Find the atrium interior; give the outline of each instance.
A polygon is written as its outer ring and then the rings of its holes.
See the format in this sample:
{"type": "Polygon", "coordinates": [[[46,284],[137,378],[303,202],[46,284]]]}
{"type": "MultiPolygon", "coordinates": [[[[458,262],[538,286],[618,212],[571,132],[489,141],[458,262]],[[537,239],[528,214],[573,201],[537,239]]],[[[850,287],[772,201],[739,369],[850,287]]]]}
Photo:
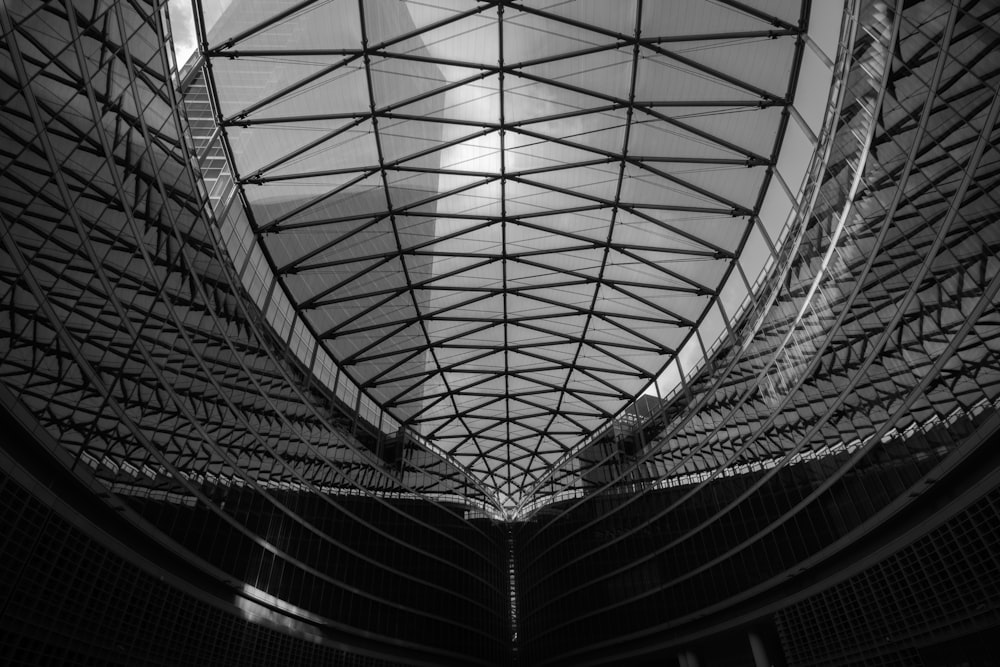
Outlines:
{"type": "Polygon", "coordinates": [[[997,666],[1000,589],[1000,4],[986,0],[7,0],[1,9],[0,175],[0,653],[14,664],[132,665],[587,666],[997,666]]]}

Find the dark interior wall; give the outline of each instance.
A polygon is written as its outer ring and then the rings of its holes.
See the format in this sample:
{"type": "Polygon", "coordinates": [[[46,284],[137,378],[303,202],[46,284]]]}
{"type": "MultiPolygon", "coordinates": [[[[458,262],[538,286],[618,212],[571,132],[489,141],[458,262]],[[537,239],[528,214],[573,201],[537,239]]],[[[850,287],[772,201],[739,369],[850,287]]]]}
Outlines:
{"type": "Polygon", "coordinates": [[[142,665],[166,667],[184,665],[341,665],[387,667],[393,663],[351,654],[241,618],[234,607],[227,611],[175,588],[98,543],[7,475],[0,477],[0,602],[0,654],[8,665],[142,665]]]}
{"type": "MultiPolygon", "coordinates": [[[[826,551],[823,559],[804,559],[753,592],[753,580],[764,577],[837,535],[845,513],[859,516],[848,495],[836,495],[805,513],[814,526],[829,526],[815,541],[791,540],[782,551],[750,551],[727,562],[733,576],[700,588],[690,587],[686,598],[665,583],[669,575],[680,578],[699,561],[708,563],[720,545],[691,540],[684,548],[686,561],[653,558],[650,565],[633,565],[652,552],[648,545],[661,540],[652,521],[620,549],[597,549],[615,536],[586,529],[570,547],[592,551],[586,575],[592,580],[580,586],[572,605],[553,605],[541,619],[531,617],[538,599],[561,598],[565,585],[558,579],[520,577],[521,606],[529,612],[520,624],[543,623],[542,641],[520,647],[527,664],[667,664],[689,650],[704,665],[753,665],[748,633],[756,633],[768,648],[770,660],[776,666],[893,665],[992,665],[996,647],[987,630],[1000,624],[1000,453],[995,416],[986,423],[985,437],[965,461],[935,481],[931,493],[917,493],[892,517],[826,551]],[[584,628],[565,619],[588,615],[601,620],[584,628]],[[594,648],[566,658],[543,651],[571,651],[589,646],[594,648]],[[720,597],[729,586],[750,596],[720,597]],[[647,546],[643,552],[635,545],[644,532],[647,546]],[[555,634],[544,630],[561,622],[564,629],[555,634]]],[[[711,488],[714,505],[673,512],[674,534],[681,534],[730,500],[745,484],[719,480],[711,488]]],[[[884,464],[855,470],[848,487],[892,488],[898,472],[884,464]]],[[[630,514],[636,527],[678,498],[683,489],[650,496],[630,514]]],[[[582,572],[585,565],[563,567],[565,577],[582,572]]],[[[520,540],[532,529],[521,527],[520,540]]],[[[774,517],[784,508],[774,505],[774,517]]]]}
{"type": "Polygon", "coordinates": [[[980,667],[1000,664],[996,629],[1000,624],[1000,489],[994,489],[945,523],[888,558],[849,579],[778,612],[775,617],[787,663],[793,667],[809,667],[849,665],[899,665],[937,667],[955,666],[980,667]]]}
{"type": "Polygon", "coordinates": [[[339,499],[335,507],[310,494],[290,492],[276,494],[305,524],[287,517],[250,489],[233,487],[224,490],[226,510],[253,533],[267,537],[267,547],[261,545],[202,505],[191,506],[139,498],[124,498],[130,507],[186,549],[222,571],[289,604],[360,630],[409,642],[436,646],[463,654],[491,660],[497,658],[483,650],[497,643],[507,627],[503,609],[501,566],[505,557],[498,528],[486,521],[482,527],[466,522],[459,514],[446,523],[442,514],[418,502],[398,501],[407,508],[404,516],[368,499],[339,499]]]}
{"type": "MultiPolygon", "coordinates": [[[[614,644],[634,633],[649,634],[651,628],[673,621],[695,622],[700,618],[727,618],[723,610],[760,585],[775,586],[782,577],[790,578],[818,553],[837,553],[829,546],[849,544],[851,532],[872,520],[892,502],[904,497],[941,462],[942,447],[920,458],[873,456],[852,467],[838,482],[796,512],[792,521],[781,520],[822,484],[838,463],[836,458],[802,463],[780,471],[751,498],[750,509],[727,513],[723,511],[758,481],[761,474],[716,479],[702,492],[682,503],[694,486],[651,492],[635,503],[624,497],[591,504],[551,522],[544,515],[518,529],[519,603],[524,612],[518,620],[529,642],[522,649],[533,659],[575,649],[581,641],[614,644]],[[628,512],[612,511],[626,503],[628,512]]],[[[947,478],[967,481],[996,468],[998,460],[989,453],[998,440],[977,441],[979,454],[947,478]]],[[[979,438],[973,420],[944,427],[936,437],[979,438]]],[[[977,420],[989,429],[997,416],[992,412],[977,420]]],[[[812,575],[796,575],[799,587],[807,583],[812,575]]],[[[938,479],[935,492],[945,494],[945,485],[938,479]]],[[[849,564],[855,553],[842,557],[841,566],[849,564]]],[[[916,509],[915,524],[925,509],[916,509]]]]}
{"type": "MultiPolygon", "coordinates": [[[[489,643],[467,633],[441,633],[441,621],[421,615],[420,609],[478,624],[474,611],[442,607],[453,600],[426,594],[429,587],[450,585],[453,596],[486,597],[480,579],[473,591],[464,564],[447,567],[413,561],[412,554],[369,539],[354,526],[354,539],[383,560],[350,562],[344,585],[359,592],[354,596],[290,576],[291,566],[221,525],[213,513],[166,501],[129,502],[138,511],[96,493],[68,471],[5,410],[0,410],[0,654],[5,664],[240,665],[346,665],[357,666],[505,664],[508,654],[496,651],[505,636],[501,629],[489,643]],[[136,527],[144,521],[142,514],[177,532],[175,536],[136,527]],[[424,584],[396,582],[399,571],[425,577],[424,584]],[[373,591],[399,603],[397,609],[367,597],[373,591]]],[[[245,501],[246,511],[265,507],[252,521],[271,523],[272,538],[291,554],[317,553],[317,542],[285,527],[260,499],[245,501]]],[[[379,528],[387,535],[409,539],[417,550],[437,541],[435,534],[419,535],[407,521],[387,521],[379,528]]],[[[349,523],[318,505],[310,519],[323,523],[350,548],[349,523]]],[[[491,551],[483,532],[456,518],[471,534],[461,535],[488,560],[491,551]]],[[[344,567],[343,554],[328,554],[325,575],[344,567]]],[[[488,619],[505,618],[502,601],[493,601],[488,619]]],[[[416,514],[440,515],[426,507],[416,507],[416,514]]],[[[380,509],[355,507],[370,518],[380,509]]]]}
{"type": "MultiPolygon", "coordinates": [[[[466,664],[463,659],[404,650],[399,661],[376,658],[370,651],[344,650],[350,638],[277,609],[235,604],[230,589],[157,549],[96,497],[83,501],[58,469],[43,470],[37,456],[13,458],[10,424],[4,430],[4,472],[0,478],[0,648],[7,664],[234,665],[342,665],[380,667],[408,664],[466,664]],[[108,538],[132,544],[109,548],[108,538]],[[54,493],[63,498],[52,504],[54,493]]],[[[681,646],[712,667],[753,665],[746,633],[751,629],[767,639],[773,633],[772,660],[776,665],[815,667],[852,664],[945,667],[995,665],[995,629],[1000,623],[1000,488],[995,487],[922,536],[844,581],[764,616],[753,625],[719,632],[681,646]]],[[[901,531],[942,508],[998,470],[995,440],[960,473],[941,482],[938,495],[926,497],[890,528],[901,531]]],[[[677,649],[613,660],[609,664],[670,664],[677,649]]],[[[613,631],[622,633],[642,625],[632,616],[613,631]]],[[[863,560],[855,553],[847,552],[841,566],[863,560]]],[[[564,636],[580,642],[581,636],[570,629],[564,636]]],[[[521,654],[521,665],[533,664],[530,655],[521,654]]]]}

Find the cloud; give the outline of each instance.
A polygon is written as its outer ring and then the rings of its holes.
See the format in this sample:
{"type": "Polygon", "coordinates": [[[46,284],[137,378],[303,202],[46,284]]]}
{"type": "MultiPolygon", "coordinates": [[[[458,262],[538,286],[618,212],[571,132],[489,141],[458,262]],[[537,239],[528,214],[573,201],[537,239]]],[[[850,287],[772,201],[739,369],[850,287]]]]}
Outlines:
{"type": "Polygon", "coordinates": [[[197,41],[191,0],[169,0],[168,9],[174,46],[175,57],[179,67],[183,67],[187,60],[197,50],[197,41]]]}

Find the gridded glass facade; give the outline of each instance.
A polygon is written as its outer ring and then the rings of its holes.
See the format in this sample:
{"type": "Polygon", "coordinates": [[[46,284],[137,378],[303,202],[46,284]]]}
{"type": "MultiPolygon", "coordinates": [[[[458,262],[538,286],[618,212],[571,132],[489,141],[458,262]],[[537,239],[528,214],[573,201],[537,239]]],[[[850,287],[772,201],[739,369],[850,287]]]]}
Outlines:
{"type": "Polygon", "coordinates": [[[987,664],[995,650],[995,629],[1000,611],[997,546],[1000,541],[1000,494],[996,489],[941,526],[884,561],[842,583],[779,612],[775,617],[789,665],[886,665],[987,664]]]}
{"type": "Polygon", "coordinates": [[[394,667],[401,664],[344,651],[317,640],[283,632],[280,626],[265,619],[236,616],[197,595],[182,591],[100,544],[35,497],[26,487],[5,475],[0,480],[3,531],[2,572],[4,586],[0,590],[4,603],[0,626],[0,650],[7,665],[135,665],[173,667],[179,665],[308,665],[323,664],[350,667],[394,667]]]}
{"type": "Polygon", "coordinates": [[[975,1],[680,3],[557,3],[233,2],[212,27],[195,8],[205,52],[179,71],[172,57],[166,2],[7,2],[1,12],[0,397],[3,407],[2,653],[24,663],[558,665],[656,663],[752,664],[762,646],[777,664],[947,664],[962,637],[978,643],[997,623],[997,433],[1000,137],[1000,9],[975,1]]]}
{"type": "Polygon", "coordinates": [[[839,541],[872,529],[969,453],[995,425],[998,371],[996,351],[997,250],[1000,240],[995,193],[998,102],[994,15],[982,8],[918,2],[897,15],[872,2],[862,5],[854,38],[853,63],[844,81],[850,91],[814,212],[788,271],[762,316],[714,360],[714,367],[691,385],[692,400],[672,406],[645,427],[644,438],[669,444],[637,456],[611,450],[592,474],[603,490],[543,511],[520,530],[520,625],[533,659],[575,664],[591,651],[681,627],[711,610],[718,612],[791,577],[836,548],[839,541]],[[861,161],[863,168],[855,183],[849,166],[861,161]],[[866,114],[875,123],[870,134],[863,134],[866,114]]]}

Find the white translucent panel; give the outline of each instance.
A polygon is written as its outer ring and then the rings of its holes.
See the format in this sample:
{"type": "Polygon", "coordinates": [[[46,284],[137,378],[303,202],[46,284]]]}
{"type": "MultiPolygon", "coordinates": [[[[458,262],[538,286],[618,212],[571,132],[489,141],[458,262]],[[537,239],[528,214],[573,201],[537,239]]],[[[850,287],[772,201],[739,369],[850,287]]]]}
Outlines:
{"type": "Polygon", "coordinates": [[[761,206],[759,217],[761,223],[772,239],[778,239],[794,213],[795,205],[784,188],[775,186],[768,188],[761,206]]]}
{"type": "Polygon", "coordinates": [[[399,107],[414,102],[448,83],[448,79],[439,67],[433,64],[419,61],[379,57],[371,57],[370,63],[373,103],[376,109],[399,107]]]}
{"type": "Polygon", "coordinates": [[[701,114],[708,115],[728,112],[724,107],[679,108],[652,105],[648,107],[641,107],[634,112],[635,122],[630,131],[630,154],[637,159],[663,157],[726,160],[746,160],[739,151],[726,145],[708,140],[681,125],[665,122],[662,118],[675,119],[679,122],[689,126],[688,119],[693,115],[701,114]]]}
{"type": "MultiPolygon", "coordinates": [[[[620,155],[624,146],[625,126],[624,114],[620,112],[588,113],[553,119],[549,116],[570,113],[566,110],[542,110],[546,114],[540,119],[536,116],[531,117],[531,122],[523,121],[506,137],[505,149],[510,152],[508,169],[512,174],[526,178],[533,178],[537,174],[557,168],[574,167],[591,169],[617,177],[616,165],[605,165],[605,159],[610,155],[620,155]]],[[[598,173],[579,172],[586,183],[604,180],[598,173]]],[[[545,95],[545,91],[533,91],[545,95]]],[[[571,109],[574,113],[579,107],[571,109]]]]}
{"type": "Polygon", "coordinates": [[[724,6],[695,0],[678,0],[667,3],[644,3],[643,14],[643,36],[664,35],[697,35],[709,32],[757,30],[771,27],[770,23],[746,13],[731,10],[724,6]]]}
{"type": "Polygon", "coordinates": [[[677,365],[676,361],[671,361],[663,371],[656,379],[656,386],[660,396],[664,398],[668,398],[672,396],[675,389],[680,386],[680,373],[677,369],[677,365]]]}
{"type": "Polygon", "coordinates": [[[772,152],[777,130],[780,125],[782,111],[779,105],[765,108],[736,108],[726,113],[720,113],[714,109],[707,109],[700,113],[694,112],[684,112],[678,116],[667,114],[672,118],[676,118],[686,126],[708,135],[704,140],[733,150],[742,155],[750,154],[767,158],[772,152]]]}
{"type": "Polygon", "coordinates": [[[653,166],[648,169],[643,169],[630,165],[625,170],[625,179],[622,184],[621,201],[627,205],[636,207],[663,208],[675,207],[684,208],[727,210],[732,207],[719,194],[707,192],[691,179],[691,170],[681,170],[673,175],[670,168],[653,166]]]}
{"type": "Polygon", "coordinates": [[[675,249],[712,254],[718,250],[735,251],[742,228],[747,224],[741,219],[726,215],[666,211],[639,208],[632,212],[620,211],[616,220],[614,241],[646,250],[648,256],[653,256],[658,249],[675,249]]]}
{"type": "MultiPolygon", "coordinates": [[[[445,147],[437,154],[438,164],[442,172],[439,176],[439,191],[443,193],[455,191],[479,183],[483,183],[485,179],[498,178],[502,167],[499,135],[495,133],[483,134],[445,147]]],[[[421,159],[421,163],[426,163],[430,156],[421,159]]],[[[463,131],[460,136],[465,137],[468,133],[463,131]]],[[[416,163],[407,162],[406,167],[416,163]]]]}
{"type": "Polygon", "coordinates": [[[520,220],[508,225],[508,247],[521,251],[541,250],[574,247],[596,241],[600,242],[607,239],[610,216],[608,212],[603,210],[586,210],[569,213],[547,213],[520,220]]]}
{"type": "Polygon", "coordinates": [[[738,271],[734,270],[723,287],[720,296],[722,306],[728,316],[730,323],[735,322],[744,309],[746,300],[749,296],[748,290],[738,271]]]}
{"type": "Polygon", "coordinates": [[[436,201],[436,209],[440,214],[456,215],[461,216],[465,215],[492,216],[501,214],[500,195],[500,183],[496,180],[485,182],[478,180],[483,184],[470,187],[463,187],[460,191],[452,192],[445,197],[436,201]]]}
{"type": "Polygon", "coordinates": [[[681,102],[706,102],[720,104],[727,100],[747,100],[751,95],[737,86],[719,79],[708,76],[698,69],[664,55],[656,54],[649,54],[642,60],[638,70],[635,94],[637,100],[644,102],[655,102],[664,100],[667,96],[665,91],[669,91],[669,100],[681,102]]]}
{"type": "Polygon", "coordinates": [[[627,99],[629,92],[633,56],[631,48],[619,48],[602,50],[592,53],[578,54],[571,58],[554,58],[541,64],[522,66],[519,70],[525,78],[534,77],[541,77],[551,81],[550,87],[555,90],[574,89],[586,89],[587,93],[596,100],[605,99],[627,99]]]}
{"type": "Polygon", "coordinates": [[[222,115],[228,117],[251,112],[262,117],[288,115],[297,111],[302,113],[317,101],[327,98],[333,106],[328,112],[342,111],[360,107],[369,100],[364,87],[358,87],[338,102],[330,98],[330,92],[342,87],[344,78],[351,80],[364,73],[343,56],[317,56],[290,61],[276,57],[251,57],[213,61],[213,73],[217,82],[222,115]],[[300,101],[297,106],[290,100],[268,103],[269,99],[286,90],[300,94],[291,99],[300,101]]]}
{"type": "Polygon", "coordinates": [[[792,191],[796,193],[800,190],[805,178],[807,168],[815,147],[798,123],[789,122],[786,128],[786,139],[782,146],[777,165],[777,171],[792,191]]]}
{"type": "Polygon", "coordinates": [[[811,49],[806,48],[803,52],[799,76],[807,83],[798,91],[794,104],[800,116],[806,123],[814,135],[820,134],[824,117],[827,111],[827,97],[833,74],[832,69],[811,49]]]}
{"type": "MultiPolygon", "coordinates": [[[[571,3],[553,2],[530,3],[548,12],[572,21],[597,26],[602,30],[625,35],[630,35],[634,33],[636,22],[636,3],[632,0],[621,0],[610,4],[601,0],[580,0],[571,3]]],[[[596,34],[590,39],[601,39],[596,34]]]]}
{"type": "MultiPolygon", "coordinates": [[[[682,164],[674,165],[669,164],[661,165],[657,164],[653,167],[663,176],[652,174],[630,182],[649,184],[650,193],[657,192],[662,193],[659,198],[660,203],[672,203],[673,197],[667,195],[688,191],[699,193],[704,205],[717,208],[750,210],[754,207],[765,173],[764,166],[748,168],[744,165],[708,165],[703,167],[682,164]],[[704,195],[711,192],[711,196],[704,195]]],[[[657,201],[654,195],[653,202],[657,201]]]]}
{"type": "Polygon", "coordinates": [[[757,97],[755,90],[761,90],[777,97],[784,96],[787,86],[787,70],[791,65],[795,47],[791,40],[776,40],[763,36],[741,40],[701,40],[669,45],[667,50],[693,63],[690,67],[701,67],[703,72],[714,71],[741,83],[727,82],[732,89],[731,97],[739,98],[747,95],[757,97]]]}
{"type": "Polygon", "coordinates": [[[831,61],[835,61],[840,33],[840,25],[843,18],[845,3],[839,0],[830,0],[826,2],[816,3],[810,6],[808,35],[812,41],[825,55],[831,61]]]}
{"type": "Polygon", "coordinates": [[[445,60],[496,64],[498,55],[497,11],[490,9],[469,15],[432,27],[431,25],[454,18],[460,13],[467,13],[471,7],[466,3],[446,2],[425,3],[415,2],[402,3],[395,0],[379,0],[378,4],[396,13],[404,6],[413,22],[424,30],[419,34],[400,39],[409,32],[383,30],[380,26],[373,26],[372,38],[380,37],[379,42],[391,42],[387,47],[389,51],[400,53],[413,53],[445,60]]]}
{"type": "Polygon", "coordinates": [[[753,226],[751,230],[743,252],[738,261],[745,275],[752,285],[756,285],[764,269],[773,261],[767,244],[758,226],[753,226]]]}
{"type": "MultiPolygon", "coordinates": [[[[327,120],[306,121],[290,119],[285,123],[253,125],[229,128],[228,133],[236,158],[236,165],[242,175],[251,176],[260,171],[262,176],[304,176],[317,171],[328,177],[338,175],[341,182],[348,181],[354,172],[361,172],[378,164],[376,147],[371,135],[371,124],[358,122],[349,118],[331,118],[327,120]]],[[[331,189],[336,182],[329,179],[323,182],[331,189]]]]}
{"type": "Polygon", "coordinates": [[[712,307],[707,310],[702,325],[698,330],[701,338],[702,344],[711,347],[722,337],[727,335],[728,331],[725,319],[717,303],[713,303],[712,307]]]}
{"type": "MultiPolygon", "coordinates": [[[[801,3],[796,0],[756,0],[750,5],[768,14],[772,15],[785,22],[794,25],[798,23],[802,10],[801,3]]],[[[838,4],[835,2],[829,4],[838,4]]]]}
{"type": "Polygon", "coordinates": [[[610,201],[614,199],[617,187],[618,179],[617,172],[610,173],[589,169],[571,169],[573,168],[534,174],[526,177],[535,185],[556,190],[571,190],[573,195],[594,200],[610,201]]]}
{"type": "Polygon", "coordinates": [[[520,62],[552,57],[562,53],[567,53],[584,49],[595,44],[608,41],[608,39],[583,28],[526,13],[517,13],[509,10],[505,13],[504,24],[504,48],[505,60],[509,62],[520,62]]]}
{"type": "MultiPolygon", "coordinates": [[[[363,180],[352,179],[338,182],[332,187],[327,184],[295,182],[281,185],[277,184],[246,190],[247,199],[253,204],[258,226],[275,226],[278,230],[311,227],[322,225],[356,221],[355,228],[371,220],[384,218],[383,212],[386,206],[386,196],[381,186],[381,179],[374,174],[363,180]]],[[[341,236],[346,231],[341,224],[335,237],[341,236]]]]}
{"type": "Polygon", "coordinates": [[[343,275],[345,280],[355,274],[358,280],[366,281],[367,269],[372,267],[384,269],[386,263],[393,260],[398,251],[395,233],[390,220],[384,216],[370,218],[366,216],[359,219],[342,220],[325,227],[310,227],[302,234],[290,235],[290,242],[302,243],[299,247],[303,252],[294,252],[295,246],[285,246],[280,233],[273,242],[268,236],[268,246],[284,254],[281,266],[286,264],[300,271],[316,271],[318,275],[328,276],[328,284],[332,286],[340,285],[341,280],[335,280],[343,275]]]}
{"type": "Polygon", "coordinates": [[[351,0],[333,0],[323,3],[312,3],[291,17],[278,21],[272,20],[286,8],[276,3],[255,2],[205,3],[207,10],[206,19],[212,27],[209,32],[209,43],[214,46],[246,32],[251,32],[239,42],[238,48],[248,49],[285,48],[292,39],[304,48],[311,47],[345,48],[360,42],[360,23],[358,19],[357,4],[351,0]],[[212,22],[213,15],[219,6],[225,6],[224,11],[212,22]]]}
{"type": "Polygon", "coordinates": [[[435,253],[448,254],[460,252],[487,255],[498,252],[502,249],[501,228],[499,224],[477,220],[466,220],[459,218],[439,219],[432,221],[407,215],[396,215],[396,227],[402,234],[408,235],[410,243],[403,243],[403,247],[419,248],[424,252],[430,254],[435,253]],[[429,226],[426,222],[433,222],[429,226]]]}

